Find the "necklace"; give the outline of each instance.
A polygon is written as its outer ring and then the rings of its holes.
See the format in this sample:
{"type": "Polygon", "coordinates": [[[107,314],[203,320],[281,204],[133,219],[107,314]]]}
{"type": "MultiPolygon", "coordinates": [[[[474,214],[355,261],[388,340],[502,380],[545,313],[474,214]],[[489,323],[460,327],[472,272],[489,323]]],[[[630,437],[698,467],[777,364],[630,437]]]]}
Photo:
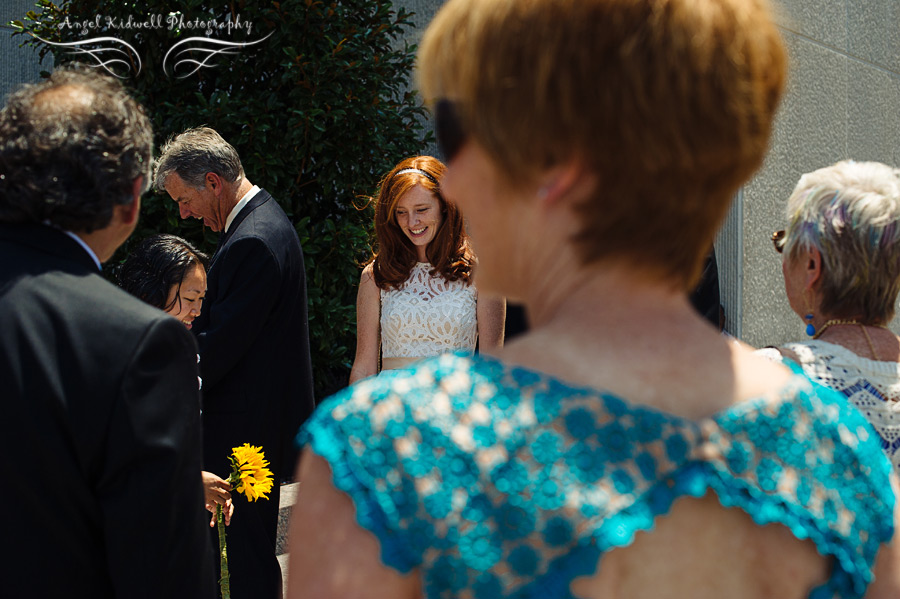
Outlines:
{"type": "MultiPolygon", "coordinates": [[[[816,333],[813,337],[813,339],[817,339],[830,327],[836,325],[858,325],[861,329],[865,337],[871,352],[876,361],[881,361],[874,347],[874,345],[867,330],[865,325],[854,319],[832,319],[825,322],[823,326],[816,333]]],[[[885,325],[867,325],[886,329],[885,325]]]]}

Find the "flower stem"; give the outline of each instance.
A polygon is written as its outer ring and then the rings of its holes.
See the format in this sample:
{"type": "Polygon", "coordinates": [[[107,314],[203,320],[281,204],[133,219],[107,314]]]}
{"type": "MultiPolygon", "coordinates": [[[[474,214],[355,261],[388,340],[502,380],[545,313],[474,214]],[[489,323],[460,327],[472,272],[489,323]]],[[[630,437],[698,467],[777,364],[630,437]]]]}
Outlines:
{"type": "Polygon", "coordinates": [[[223,513],[221,505],[217,505],[216,515],[220,557],[220,577],[219,581],[221,594],[222,599],[230,599],[230,576],[228,568],[227,549],[223,513]]]}

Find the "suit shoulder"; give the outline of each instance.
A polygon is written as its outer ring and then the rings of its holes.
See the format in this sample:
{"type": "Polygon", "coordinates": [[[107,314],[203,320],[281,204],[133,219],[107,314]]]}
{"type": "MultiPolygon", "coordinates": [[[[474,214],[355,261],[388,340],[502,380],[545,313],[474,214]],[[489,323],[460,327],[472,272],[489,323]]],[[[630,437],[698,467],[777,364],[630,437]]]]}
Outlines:
{"type": "Polygon", "coordinates": [[[234,236],[223,245],[216,257],[216,261],[223,259],[227,261],[240,260],[252,257],[256,260],[274,258],[274,251],[278,241],[273,240],[273,235],[263,235],[249,226],[241,231],[236,231],[234,236]]]}
{"type": "MultiPolygon", "coordinates": [[[[139,341],[149,328],[165,327],[183,328],[180,323],[163,312],[139,300],[106,280],[99,273],[77,273],[50,271],[36,276],[25,277],[8,286],[0,298],[0,321],[9,326],[30,327],[34,330],[54,330],[56,335],[74,336],[93,341],[98,346],[104,342],[113,347],[121,348],[131,340],[139,341]]],[[[185,329],[184,334],[191,336],[185,329]]]]}
{"type": "MultiPolygon", "coordinates": [[[[243,252],[250,252],[254,251],[254,243],[264,246],[274,257],[287,256],[302,257],[302,248],[295,228],[285,213],[274,199],[270,198],[267,202],[253,210],[247,217],[240,222],[233,234],[223,246],[222,251],[227,253],[236,245],[243,245],[243,252]]],[[[261,251],[261,248],[256,248],[255,251],[261,251]]]]}
{"type": "Polygon", "coordinates": [[[283,209],[273,197],[267,194],[267,197],[263,203],[257,206],[239,223],[234,236],[256,236],[267,238],[274,232],[290,231],[296,234],[292,223],[283,209]]]}

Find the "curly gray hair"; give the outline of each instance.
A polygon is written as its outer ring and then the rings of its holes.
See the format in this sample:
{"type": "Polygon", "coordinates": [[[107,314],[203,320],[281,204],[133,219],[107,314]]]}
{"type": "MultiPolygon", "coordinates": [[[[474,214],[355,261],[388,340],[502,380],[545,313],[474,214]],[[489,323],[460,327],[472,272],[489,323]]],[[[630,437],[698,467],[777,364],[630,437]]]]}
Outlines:
{"type": "Polygon", "coordinates": [[[69,231],[90,232],[105,227],[111,220],[114,205],[127,205],[133,201],[133,186],[136,179],[143,176],[145,191],[152,171],[152,127],[142,108],[117,80],[96,73],[78,65],[56,70],[46,81],[24,86],[12,94],[0,114],[0,223],[46,222],[69,231]]]}

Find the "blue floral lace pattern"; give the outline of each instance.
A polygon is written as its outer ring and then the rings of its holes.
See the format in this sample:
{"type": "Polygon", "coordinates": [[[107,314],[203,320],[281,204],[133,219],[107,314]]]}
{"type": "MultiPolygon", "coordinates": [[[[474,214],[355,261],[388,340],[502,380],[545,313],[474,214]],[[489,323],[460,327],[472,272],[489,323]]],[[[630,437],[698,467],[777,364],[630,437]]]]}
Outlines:
{"type": "Polygon", "coordinates": [[[689,421],[589,389],[569,386],[550,377],[479,356],[446,355],[419,363],[416,367],[384,374],[344,390],[318,409],[297,438],[330,463],[335,486],[349,494],[356,506],[358,523],[379,537],[383,562],[401,572],[420,569],[428,598],[570,598],[569,584],[575,577],[592,574],[605,551],[630,543],[637,531],[652,529],[656,517],[667,512],[677,497],[714,491],[723,505],[743,508],[758,524],[781,523],[799,538],[812,540],[822,554],[835,556],[831,578],[813,598],[863,596],[879,545],[892,537],[893,496],[888,479],[890,469],[877,438],[861,415],[832,391],[816,386],[799,374],[777,396],[746,402],[700,422],[689,421]]]}

